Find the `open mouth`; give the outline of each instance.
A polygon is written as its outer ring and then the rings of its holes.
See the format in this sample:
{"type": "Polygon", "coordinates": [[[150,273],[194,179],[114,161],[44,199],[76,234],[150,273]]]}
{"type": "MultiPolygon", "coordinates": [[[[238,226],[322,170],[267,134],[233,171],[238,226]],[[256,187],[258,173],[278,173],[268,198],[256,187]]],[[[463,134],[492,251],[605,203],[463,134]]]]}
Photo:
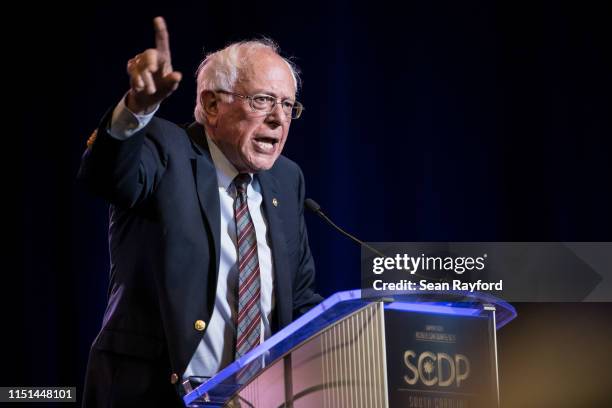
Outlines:
{"type": "Polygon", "coordinates": [[[259,150],[263,153],[267,153],[274,152],[276,146],[279,142],[279,140],[275,138],[262,136],[254,137],[254,143],[258,150],[259,150]]]}

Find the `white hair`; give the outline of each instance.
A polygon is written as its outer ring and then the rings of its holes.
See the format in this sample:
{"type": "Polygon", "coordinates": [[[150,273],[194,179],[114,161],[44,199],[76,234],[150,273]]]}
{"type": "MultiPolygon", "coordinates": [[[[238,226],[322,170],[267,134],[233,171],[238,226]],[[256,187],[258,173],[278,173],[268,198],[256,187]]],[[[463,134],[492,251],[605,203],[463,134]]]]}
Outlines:
{"type": "Polygon", "coordinates": [[[232,91],[250,58],[253,53],[262,50],[267,50],[272,52],[282,58],[288,66],[292,75],[296,92],[297,93],[301,84],[298,67],[290,60],[281,56],[278,45],[273,40],[266,38],[254,40],[235,42],[222,49],[207,55],[200,64],[196,72],[197,93],[194,114],[196,121],[201,124],[205,124],[205,118],[206,114],[202,105],[201,96],[203,91],[212,91],[223,90],[232,91]]]}

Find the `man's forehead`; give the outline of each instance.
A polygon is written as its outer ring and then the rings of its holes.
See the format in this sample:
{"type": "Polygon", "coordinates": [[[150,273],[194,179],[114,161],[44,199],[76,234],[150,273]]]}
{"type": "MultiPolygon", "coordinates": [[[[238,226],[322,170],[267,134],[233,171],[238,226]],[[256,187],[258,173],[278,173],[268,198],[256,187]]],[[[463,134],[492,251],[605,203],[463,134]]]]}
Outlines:
{"type": "Polygon", "coordinates": [[[289,64],[279,55],[269,50],[258,50],[247,57],[240,76],[238,83],[244,86],[266,87],[281,88],[285,92],[290,92],[295,94],[295,81],[289,64]]]}

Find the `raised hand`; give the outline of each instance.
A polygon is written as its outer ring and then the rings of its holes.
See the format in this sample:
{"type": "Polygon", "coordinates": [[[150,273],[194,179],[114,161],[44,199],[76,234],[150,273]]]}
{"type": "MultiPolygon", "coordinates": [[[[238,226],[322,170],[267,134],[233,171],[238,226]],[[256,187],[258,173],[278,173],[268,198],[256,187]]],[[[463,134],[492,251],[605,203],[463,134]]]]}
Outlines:
{"type": "Polygon", "coordinates": [[[181,73],[173,70],[172,66],[168,32],[163,17],[157,17],[153,20],[154,26],[156,47],[144,51],[128,61],[127,70],[130,77],[130,83],[131,87],[127,97],[127,108],[137,114],[149,113],[154,110],[157,105],[176,90],[182,77],[181,73]]]}

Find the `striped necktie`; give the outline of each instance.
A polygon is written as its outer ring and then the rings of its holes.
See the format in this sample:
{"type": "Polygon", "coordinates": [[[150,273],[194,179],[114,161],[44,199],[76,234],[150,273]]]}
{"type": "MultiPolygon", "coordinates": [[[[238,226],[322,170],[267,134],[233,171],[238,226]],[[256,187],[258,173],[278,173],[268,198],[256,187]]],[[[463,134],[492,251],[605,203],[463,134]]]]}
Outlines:
{"type": "Polygon", "coordinates": [[[260,341],[261,331],[260,279],[260,269],[257,251],[257,240],[254,225],[249,212],[247,200],[247,188],[251,180],[251,175],[244,173],[237,175],[233,182],[237,193],[234,203],[234,211],[238,252],[238,269],[239,273],[238,296],[238,315],[236,325],[237,332],[236,341],[236,359],[240,357],[258,345],[260,341]]]}

